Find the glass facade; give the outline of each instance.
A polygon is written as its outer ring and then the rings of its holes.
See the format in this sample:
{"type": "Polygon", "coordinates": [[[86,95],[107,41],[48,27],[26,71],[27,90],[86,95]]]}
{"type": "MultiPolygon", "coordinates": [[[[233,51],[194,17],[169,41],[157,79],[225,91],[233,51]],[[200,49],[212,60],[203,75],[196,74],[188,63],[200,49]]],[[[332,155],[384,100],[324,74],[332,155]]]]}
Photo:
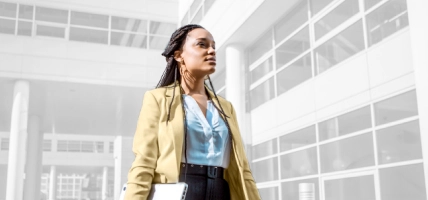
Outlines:
{"type": "Polygon", "coordinates": [[[249,65],[247,71],[250,81],[250,98],[248,107],[252,110],[274,98],[334,67],[346,60],[378,43],[396,32],[408,26],[408,22],[406,0],[387,0],[383,1],[371,0],[345,0],[341,1],[327,0],[312,0],[306,1],[300,0],[277,22],[252,44],[247,48],[249,65]],[[260,78],[272,81],[255,81],[260,78]],[[364,4],[364,8],[359,7],[364,4]],[[264,93],[259,92],[263,89],[264,93]]]}
{"type": "Polygon", "coordinates": [[[148,49],[163,50],[166,46],[169,40],[170,35],[176,28],[176,24],[167,22],[121,17],[95,13],[91,13],[65,9],[54,8],[16,3],[0,2],[0,33],[28,36],[39,36],[65,39],[74,41],[101,44],[148,49]]]}
{"type": "Polygon", "coordinates": [[[188,24],[199,24],[202,19],[210,9],[211,7],[215,2],[215,0],[193,0],[193,1],[190,6],[186,13],[181,20],[180,26],[182,26],[188,24]]]}

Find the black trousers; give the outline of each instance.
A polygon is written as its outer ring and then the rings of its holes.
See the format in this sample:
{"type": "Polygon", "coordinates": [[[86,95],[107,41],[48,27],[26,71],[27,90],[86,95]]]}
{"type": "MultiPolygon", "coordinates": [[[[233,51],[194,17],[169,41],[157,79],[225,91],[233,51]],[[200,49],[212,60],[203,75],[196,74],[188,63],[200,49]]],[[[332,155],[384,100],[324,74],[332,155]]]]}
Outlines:
{"type": "Polygon", "coordinates": [[[206,166],[187,164],[182,163],[180,172],[179,181],[181,182],[185,182],[188,184],[188,188],[186,196],[186,200],[230,200],[230,193],[229,186],[226,180],[223,179],[223,168],[219,167],[206,166]],[[186,167],[187,169],[187,176],[186,173],[186,167]]]}

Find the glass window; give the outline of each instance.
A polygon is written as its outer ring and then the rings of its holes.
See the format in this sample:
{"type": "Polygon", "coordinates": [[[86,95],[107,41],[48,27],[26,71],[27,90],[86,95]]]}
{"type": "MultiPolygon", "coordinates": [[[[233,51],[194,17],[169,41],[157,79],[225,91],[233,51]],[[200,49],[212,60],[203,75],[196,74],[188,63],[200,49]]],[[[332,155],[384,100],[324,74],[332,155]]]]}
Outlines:
{"type": "Polygon", "coordinates": [[[416,159],[422,159],[422,153],[420,133],[420,129],[418,120],[410,122],[390,127],[376,131],[377,140],[378,148],[378,155],[379,163],[382,164],[404,161],[416,159]]]}
{"type": "Polygon", "coordinates": [[[281,152],[301,147],[312,144],[316,142],[316,138],[315,125],[314,125],[307,127],[282,136],[279,138],[280,142],[280,150],[281,152]]]}
{"type": "Polygon", "coordinates": [[[393,97],[379,102],[374,104],[375,116],[376,125],[380,125],[398,120],[418,115],[418,110],[415,90],[410,91],[393,97]]]}
{"type": "Polygon", "coordinates": [[[350,200],[376,200],[375,188],[373,175],[366,175],[363,176],[347,178],[331,180],[326,180],[324,184],[325,190],[325,200],[341,200],[345,199],[350,200]]]}
{"type": "Polygon", "coordinates": [[[365,10],[368,10],[369,9],[378,3],[382,1],[383,0],[364,0],[365,8],[365,10]]]}
{"type": "Polygon", "coordinates": [[[70,27],[70,40],[75,41],[89,42],[94,43],[98,43],[107,44],[108,42],[108,33],[107,31],[88,29],[84,28],[70,27]]]}
{"type": "Polygon", "coordinates": [[[370,46],[379,42],[401,29],[408,26],[409,22],[408,23],[408,18],[406,0],[390,0],[383,5],[372,12],[366,16],[367,28],[368,41],[368,45],[370,46]]]}
{"type": "Polygon", "coordinates": [[[13,34],[15,33],[15,25],[16,21],[15,20],[5,19],[1,19],[0,17],[0,33],[13,34]]]}
{"type": "Polygon", "coordinates": [[[335,0],[309,0],[310,4],[311,12],[312,16],[316,15],[320,10],[321,12],[321,10],[335,0]]]}
{"type": "Polygon", "coordinates": [[[20,4],[19,7],[19,18],[22,19],[27,19],[32,20],[33,18],[33,6],[20,4]]]}
{"type": "Polygon", "coordinates": [[[308,54],[297,60],[290,65],[283,69],[277,73],[277,86],[278,96],[286,92],[292,88],[311,78],[312,76],[311,53],[308,53],[308,54]]]}
{"type": "Polygon", "coordinates": [[[314,178],[316,179],[307,179],[295,181],[288,182],[284,182],[281,184],[282,190],[282,198],[280,199],[287,200],[296,200],[300,199],[299,196],[300,190],[307,189],[311,189],[308,191],[313,191],[315,198],[309,198],[319,200],[319,184],[318,178],[314,178]]]}
{"type": "Polygon", "coordinates": [[[270,100],[274,98],[275,94],[274,89],[274,77],[271,77],[271,78],[259,85],[250,91],[250,95],[251,109],[253,109],[270,100]]]}
{"type": "Polygon", "coordinates": [[[272,32],[270,31],[268,31],[261,37],[250,47],[249,52],[249,60],[250,64],[257,60],[273,48],[272,43],[272,32]]]}
{"type": "Polygon", "coordinates": [[[212,5],[215,1],[216,0],[205,0],[204,3],[204,12],[205,16],[206,14],[211,7],[212,5]]]}
{"type": "Polygon", "coordinates": [[[351,133],[369,128],[372,126],[371,121],[371,117],[370,106],[364,107],[339,116],[319,123],[319,127],[320,141],[326,140],[332,138],[344,135],[351,133]]]}
{"type": "Polygon", "coordinates": [[[67,24],[68,24],[68,10],[55,9],[42,7],[36,7],[36,20],[52,22],[67,24]]]}
{"type": "Polygon", "coordinates": [[[109,142],[109,153],[114,153],[114,142],[109,142]]]}
{"type": "Polygon", "coordinates": [[[70,23],[74,25],[80,25],[92,27],[104,28],[108,28],[109,16],[105,15],[96,14],[90,13],[81,12],[71,11],[71,19],[70,23]]]}
{"type": "Polygon", "coordinates": [[[364,134],[326,144],[320,146],[320,151],[321,169],[322,173],[352,169],[357,168],[370,166],[374,165],[374,158],[373,139],[371,133],[364,134]]]}
{"type": "Polygon", "coordinates": [[[0,147],[1,145],[1,150],[5,150],[5,151],[9,150],[9,138],[1,138],[1,142],[0,147]]]}
{"type": "Polygon", "coordinates": [[[318,39],[337,27],[341,24],[346,21],[359,12],[359,9],[358,0],[346,0],[343,2],[338,6],[314,24],[315,34],[315,39],[318,39]]]}
{"type": "Polygon", "coordinates": [[[425,187],[424,173],[423,164],[413,164],[415,165],[410,165],[390,168],[380,169],[379,174],[380,183],[381,199],[390,200],[426,200],[427,198],[425,187]]]}
{"type": "Polygon", "coordinates": [[[125,46],[130,47],[147,48],[147,37],[144,35],[133,34],[129,33],[115,32],[111,32],[111,37],[110,44],[112,45],[125,46]]]}
{"type": "Polygon", "coordinates": [[[256,159],[271,155],[276,154],[277,152],[277,140],[276,138],[253,146],[253,159],[256,159]]]}
{"type": "Polygon", "coordinates": [[[164,50],[166,47],[169,41],[169,38],[165,37],[157,36],[150,36],[150,41],[149,46],[150,44],[150,49],[164,50]]]}
{"type": "Polygon", "coordinates": [[[190,23],[193,24],[199,24],[200,20],[201,21],[203,17],[202,9],[200,9],[193,17],[193,18],[190,23]]]}
{"type": "Polygon", "coordinates": [[[354,55],[364,49],[364,42],[362,24],[361,20],[360,20],[347,28],[343,31],[315,49],[315,57],[316,65],[318,69],[318,73],[321,73],[335,65],[354,55]]]}
{"type": "Polygon", "coordinates": [[[81,142],[79,141],[68,141],[68,152],[80,152],[81,150],[81,142]]]}
{"type": "Polygon", "coordinates": [[[22,21],[18,21],[18,35],[20,35],[31,36],[32,34],[32,22],[22,21]]]}
{"type": "Polygon", "coordinates": [[[52,141],[50,140],[43,140],[43,151],[51,151],[52,149],[52,141]]]}
{"type": "Polygon", "coordinates": [[[67,152],[68,148],[67,141],[59,140],[57,142],[57,151],[62,152],[67,152]]]}
{"type": "Polygon", "coordinates": [[[303,25],[307,20],[308,22],[308,8],[307,1],[300,1],[293,9],[289,9],[289,13],[284,16],[274,27],[275,39],[275,43],[277,44],[281,42],[282,40],[288,36],[299,27],[303,25]]]}
{"type": "Polygon", "coordinates": [[[141,20],[137,19],[127,18],[112,16],[111,21],[111,29],[127,31],[132,32],[147,33],[147,21],[145,20],[141,20]]]}
{"type": "Polygon", "coordinates": [[[81,144],[81,151],[84,152],[94,152],[94,143],[91,141],[82,141],[81,144]]]}
{"type": "Polygon", "coordinates": [[[104,142],[100,141],[101,142],[96,142],[96,152],[99,153],[103,153],[104,151],[104,142]]]}
{"type": "Polygon", "coordinates": [[[16,18],[17,6],[17,4],[15,3],[0,2],[0,16],[7,17],[16,18]]]}
{"type": "Polygon", "coordinates": [[[56,27],[40,25],[37,25],[36,34],[36,35],[41,36],[47,36],[51,37],[64,38],[65,36],[65,28],[61,27],[56,27]]]}
{"type": "Polygon", "coordinates": [[[301,30],[278,47],[275,52],[276,52],[276,66],[279,68],[286,64],[310,48],[309,35],[309,30],[307,26],[301,30]]]}
{"type": "Polygon", "coordinates": [[[312,175],[318,173],[317,154],[317,150],[314,146],[313,148],[311,148],[283,155],[280,157],[281,165],[281,178],[284,179],[305,176],[312,175]]]}
{"type": "Polygon", "coordinates": [[[269,188],[262,188],[258,189],[259,191],[259,192],[261,199],[272,200],[280,199],[278,197],[278,187],[271,187],[269,188]]]}
{"type": "Polygon", "coordinates": [[[273,157],[275,158],[271,158],[253,163],[252,168],[253,173],[255,181],[258,182],[264,182],[269,181],[278,180],[278,157],[273,157]]]}
{"type": "Polygon", "coordinates": [[[257,66],[257,67],[250,71],[250,83],[252,84],[261,78],[266,75],[273,70],[273,59],[274,58],[270,57],[269,58],[257,66]]]}
{"type": "Polygon", "coordinates": [[[171,36],[171,34],[177,29],[176,24],[163,22],[159,22],[151,21],[150,24],[150,34],[154,34],[166,36],[171,36]]]}
{"type": "Polygon", "coordinates": [[[198,8],[201,4],[203,0],[194,0],[190,7],[190,12],[191,16],[194,16],[196,12],[198,9],[198,8]]]}

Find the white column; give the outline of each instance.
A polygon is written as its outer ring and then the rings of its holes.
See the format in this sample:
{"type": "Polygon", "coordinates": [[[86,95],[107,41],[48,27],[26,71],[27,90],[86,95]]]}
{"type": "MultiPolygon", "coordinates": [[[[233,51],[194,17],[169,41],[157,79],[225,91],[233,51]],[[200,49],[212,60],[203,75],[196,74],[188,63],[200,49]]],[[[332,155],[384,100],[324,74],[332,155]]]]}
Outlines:
{"type": "Polygon", "coordinates": [[[8,164],[7,179],[6,196],[6,200],[23,200],[23,195],[24,173],[26,147],[26,141],[28,113],[29,89],[29,83],[26,81],[18,81],[15,83],[11,123],[10,140],[9,149],[8,164]]]}
{"type": "Polygon", "coordinates": [[[102,185],[102,200],[106,200],[107,199],[108,185],[108,167],[103,167],[102,185]]]}
{"type": "Polygon", "coordinates": [[[413,62],[417,97],[419,117],[419,121],[421,134],[422,146],[424,162],[424,170],[426,192],[428,192],[428,121],[428,68],[428,24],[425,19],[428,19],[428,1],[422,1],[408,0],[407,2],[408,10],[410,31],[412,46],[413,62]]]}
{"type": "Polygon", "coordinates": [[[49,185],[49,189],[48,200],[55,200],[56,198],[56,193],[57,175],[57,171],[56,166],[51,166],[50,171],[49,185]]]}
{"type": "Polygon", "coordinates": [[[133,139],[132,137],[117,136],[114,142],[114,160],[115,164],[114,173],[114,199],[119,199],[122,186],[127,182],[127,178],[128,172],[130,168],[135,157],[132,151],[133,139]]]}
{"type": "Polygon", "coordinates": [[[25,170],[26,176],[24,186],[24,199],[40,199],[41,174],[42,170],[42,151],[43,135],[40,129],[41,129],[40,118],[37,116],[29,116],[28,131],[27,154],[26,170],[25,170]]]}

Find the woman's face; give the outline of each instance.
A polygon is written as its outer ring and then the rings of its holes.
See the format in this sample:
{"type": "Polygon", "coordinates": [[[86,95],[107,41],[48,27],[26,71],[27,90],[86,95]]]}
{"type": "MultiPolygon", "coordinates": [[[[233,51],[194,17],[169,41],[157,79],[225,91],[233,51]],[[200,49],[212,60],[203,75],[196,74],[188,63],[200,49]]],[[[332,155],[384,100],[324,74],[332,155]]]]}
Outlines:
{"type": "Polygon", "coordinates": [[[178,52],[179,55],[176,55],[176,59],[182,59],[187,70],[196,78],[203,78],[207,75],[212,74],[215,70],[216,63],[215,42],[213,36],[206,30],[201,28],[197,28],[189,32],[186,39],[181,52],[178,52]]]}

